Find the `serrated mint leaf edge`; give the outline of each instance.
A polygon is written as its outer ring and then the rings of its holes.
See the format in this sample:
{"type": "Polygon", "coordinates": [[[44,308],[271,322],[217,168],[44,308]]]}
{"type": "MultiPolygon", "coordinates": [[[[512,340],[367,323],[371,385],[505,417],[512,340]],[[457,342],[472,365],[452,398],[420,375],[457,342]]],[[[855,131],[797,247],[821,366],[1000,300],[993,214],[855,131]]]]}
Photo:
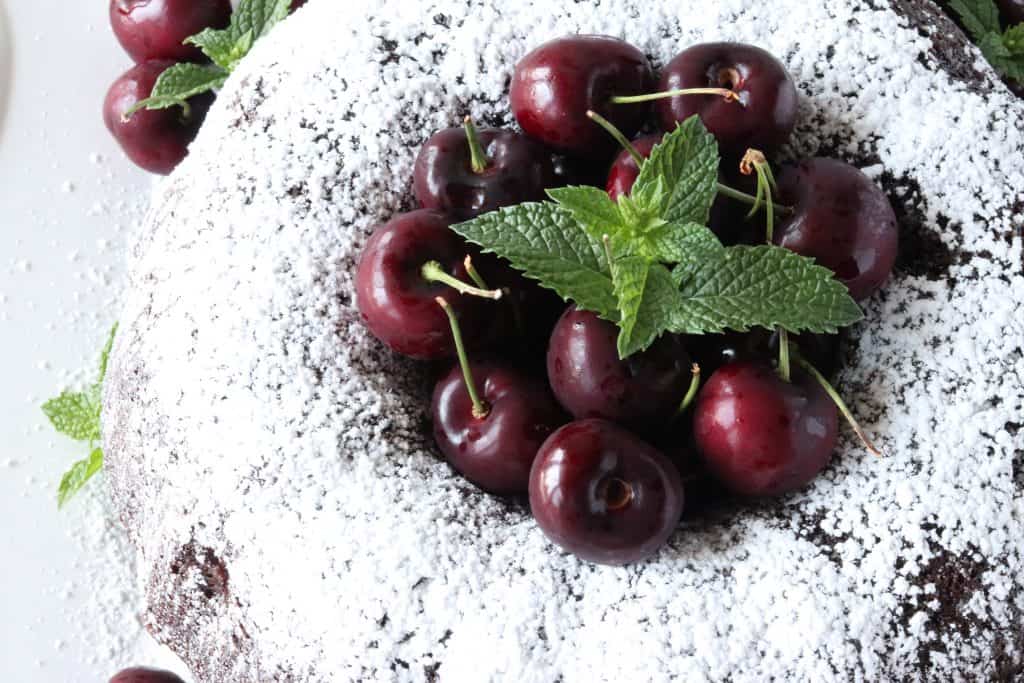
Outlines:
{"type": "Polygon", "coordinates": [[[159,76],[154,86],[150,97],[140,101],[126,112],[124,116],[129,117],[141,109],[164,109],[176,106],[188,107],[187,99],[222,87],[228,77],[228,73],[217,65],[202,65],[187,63],[179,63],[168,68],[159,76]]]}
{"type": "Polygon", "coordinates": [[[92,449],[88,458],[78,461],[64,474],[58,487],[58,493],[57,497],[58,509],[62,509],[66,504],[70,500],[102,469],[104,457],[101,449],[97,447],[92,449]]]}
{"type": "Polygon", "coordinates": [[[980,41],[987,34],[991,32],[999,33],[1001,30],[998,7],[993,0],[950,0],[949,5],[960,17],[965,27],[975,40],[980,41]]]}

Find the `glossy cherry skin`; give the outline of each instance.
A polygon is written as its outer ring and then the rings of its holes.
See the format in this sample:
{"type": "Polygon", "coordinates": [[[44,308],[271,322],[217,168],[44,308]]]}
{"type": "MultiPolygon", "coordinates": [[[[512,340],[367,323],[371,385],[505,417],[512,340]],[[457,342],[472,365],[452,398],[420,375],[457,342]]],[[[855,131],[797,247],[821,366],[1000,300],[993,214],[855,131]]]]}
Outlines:
{"type": "Polygon", "coordinates": [[[739,103],[714,95],[688,95],[659,100],[656,105],[662,127],[667,132],[674,130],[678,124],[698,114],[706,127],[716,138],[724,154],[739,158],[749,147],[770,153],[788,140],[795,125],[798,109],[798,97],[795,84],[785,68],[773,55],[758,47],[736,43],[708,43],[694,46],[683,51],[664,67],[658,91],[710,87],[731,89],[740,97],[739,103]]]}
{"type": "Polygon", "coordinates": [[[149,96],[159,75],[174,63],[167,61],[147,61],[133,67],[115,81],[107,93],[103,107],[103,115],[106,126],[129,158],[142,169],[157,174],[169,174],[187,155],[188,147],[197,134],[214,99],[213,93],[199,95],[188,100],[190,107],[188,114],[180,107],[157,110],[139,110],[126,120],[123,115],[138,102],[149,96]]]}
{"type": "Polygon", "coordinates": [[[545,190],[555,185],[554,167],[550,153],[540,144],[528,137],[508,130],[480,129],[478,135],[490,164],[482,173],[472,170],[470,150],[465,130],[461,128],[450,128],[435,134],[423,146],[416,161],[414,173],[414,193],[423,208],[440,210],[464,220],[504,207],[546,199],[545,190]]]}
{"type": "MultiPolygon", "coordinates": [[[[606,190],[612,200],[617,201],[620,196],[629,195],[640,173],[640,167],[628,150],[623,150],[615,159],[608,174],[606,190]]],[[[633,146],[638,154],[645,159],[649,158],[653,150],[663,139],[664,135],[650,135],[638,139],[632,142],[633,146]]]]}
{"type": "Polygon", "coordinates": [[[816,477],[828,464],[836,444],[838,425],[837,409],[820,385],[802,372],[793,372],[791,384],[784,382],[766,363],[740,361],[723,367],[711,376],[699,394],[694,413],[694,436],[698,450],[710,472],[730,490],[745,496],[778,496],[801,489],[816,477]]]}
{"type": "Polygon", "coordinates": [[[488,301],[472,296],[460,294],[446,285],[424,280],[422,273],[423,264],[435,260],[451,275],[465,282],[470,282],[463,264],[469,248],[458,235],[449,229],[450,219],[435,210],[418,210],[398,216],[374,231],[362,254],[356,275],[356,301],[364,323],[379,340],[398,353],[422,360],[433,360],[453,356],[455,349],[449,319],[435,299],[442,295],[457,315],[465,341],[471,346],[481,337],[488,311],[492,316],[497,309],[486,309],[488,301]]]}
{"type": "Polygon", "coordinates": [[[1024,22],[1024,0],[996,0],[1004,25],[1009,26],[1013,26],[1024,22]]]}
{"type": "Polygon", "coordinates": [[[644,430],[667,423],[676,412],[691,383],[692,363],[678,336],[664,335],[649,348],[624,360],[620,359],[617,349],[618,327],[601,319],[593,313],[570,306],[555,325],[548,348],[547,363],[549,381],[556,397],[564,408],[578,419],[599,417],[644,430]]]}
{"type": "Polygon", "coordinates": [[[135,667],[123,670],[110,679],[110,683],[185,683],[180,677],[171,672],[167,671],[141,667],[135,667]]]}
{"type": "Polygon", "coordinates": [[[608,119],[628,136],[635,134],[642,126],[649,108],[643,104],[615,105],[610,102],[611,97],[642,94],[651,91],[653,75],[649,61],[641,51],[625,42],[611,37],[584,35],[566,37],[545,43],[528,54],[517,64],[512,78],[510,94],[512,111],[524,132],[556,150],[589,159],[607,159],[613,155],[616,144],[610,135],[586,116],[591,109],[608,119]]]}
{"type": "Polygon", "coordinates": [[[891,274],[897,255],[899,242],[897,220],[891,205],[883,191],[855,167],[836,160],[816,158],[783,169],[777,179],[782,203],[796,207],[794,215],[786,218],[776,229],[775,243],[805,256],[813,257],[821,265],[835,272],[837,278],[847,285],[854,300],[867,299],[884,284],[891,274]]]}
{"type": "Polygon", "coordinates": [[[611,421],[588,419],[568,424],[551,435],[538,452],[531,473],[529,491],[531,510],[539,526],[551,541],[586,561],[600,564],[621,565],[639,562],[653,555],[671,536],[681,517],[684,500],[683,486],[675,466],[658,450],[611,421]]]}
{"type": "Polygon", "coordinates": [[[207,28],[221,29],[228,26],[232,12],[230,0],[110,0],[109,17],[115,36],[134,61],[141,62],[152,59],[164,59],[180,61],[198,61],[206,58],[197,47],[183,44],[186,39],[207,28]]]}
{"type": "MultiPolygon", "coordinates": [[[[721,367],[737,361],[758,361],[770,363],[778,358],[779,332],[756,328],[747,333],[731,332],[702,335],[687,338],[686,345],[701,368],[704,378],[708,377],[721,367]]],[[[789,334],[790,345],[794,352],[798,349],[800,354],[826,377],[834,377],[841,365],[841,336],[809,333],[789,334]]]]}
{"type": "Polygon", "coordinates": [[[506,365],[488,361],[470,362],[474,379],[481,397],[489,409],[486,417],[476,418],[461,368],[457,365],[435,385],[432,402],[433,430],[436,443],[451,465],[469,481],[489,492],[504,495],[527,494],[532,463],[541,445],[557,428],[566,423],[567,417],[555,401],[544,383],[506,365]]]}

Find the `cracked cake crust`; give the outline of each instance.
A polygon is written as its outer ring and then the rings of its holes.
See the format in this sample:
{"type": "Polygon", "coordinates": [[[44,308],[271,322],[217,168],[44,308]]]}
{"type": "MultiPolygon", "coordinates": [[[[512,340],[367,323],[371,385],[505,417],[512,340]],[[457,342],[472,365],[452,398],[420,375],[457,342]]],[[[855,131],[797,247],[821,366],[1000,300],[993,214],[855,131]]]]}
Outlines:
{"type": "Polygon", "coordinates": [[[104,389],[104,444],[111,495],[137,547],[153,634],[183,657],[200,681],[439,680],[1015,680],[1024,665],[1022,414],[1024,410],[1024,279],[1020,236],[1024,109],[937,6],[925,0],[839,0],[810,7],[804,0],[648,3],[558,0],[500,3],[471,0],[348,2],[315,1],[260,42],[226,86],[184,165],[161,187],[131,256],[130,288],[104,389]],[[890,286],[866,304],[867,319],[850,336],[840,387],[889,457],[876,462],[845,437],[831,467],[804,492],[770,503],[717,509],[687,521],[652,561],[626,568],[591,567],[549,545],[522,505],[484,495],[454,475],[432,447],[427,424],[428,377],[422,367],[389,354],[361,326],[351,293],[357,256],[372,227],[411,205],[411,171],[416,151],[429,134],[470,114],[489,125],[510,125],[506,86],[516,59],[544,40],[571,32],[620,34],[662,64],[683,46],[707,39],[736,39],[765,46],[790,67],[801,93],[801,120],[787,156],[833,155],[861,166],[886,190],[900,219],[903,253],[890,286]]]}

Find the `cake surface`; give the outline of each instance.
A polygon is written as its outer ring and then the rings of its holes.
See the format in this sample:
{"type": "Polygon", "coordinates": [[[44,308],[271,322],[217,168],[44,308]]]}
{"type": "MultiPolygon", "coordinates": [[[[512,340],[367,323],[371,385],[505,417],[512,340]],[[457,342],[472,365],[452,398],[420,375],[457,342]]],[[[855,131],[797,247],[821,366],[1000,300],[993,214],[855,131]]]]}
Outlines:
{"type": "Polygon", "coordinates": [[[132,255],[129,294],[108,372],[104,400],[104,446],[113,498],[139,550],[155,636],[177,650],[201,681],[509,681],[1016,680],[1024,669],[1024,434],[1024,278],[1019,227],[1024,199],[1024,110],[938,8],[925,0],[579,2],[575,0],[449,0],[353,2],[315,0],[258,44],[223,90],[186,162],[162,188],[132,255]],[[888,457],[873,460],[846,433],[833,463],[806,492],[687,520],[654,560],[625,568],[592,567],[550,545],[522,506],[484,495],[454,475],[430,442],[426,371],[386,351],[361,325],[352,297],[355,262],[372,227],[411,207],[412,165],[424,139],[468,114],[490,125],[510,125],[506,86],[517,59],[547,39],[576,32],[623,36],[661,65],[686,45],[707,40],[738,40],[763,46],[787,64],[801,92],[801,119],[787,156],[832,155],[860,166],[886,189],[901,220],[902,257],[890,286],[866,304],[866,319],[852,334],[839,387],[888,457]]]}

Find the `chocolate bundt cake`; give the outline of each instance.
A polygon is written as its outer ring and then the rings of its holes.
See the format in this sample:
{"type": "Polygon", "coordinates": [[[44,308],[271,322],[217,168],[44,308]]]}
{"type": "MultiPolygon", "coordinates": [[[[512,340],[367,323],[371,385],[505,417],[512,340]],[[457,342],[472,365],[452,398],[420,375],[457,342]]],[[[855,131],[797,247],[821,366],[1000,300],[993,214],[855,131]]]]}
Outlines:
{"type": "Polygon", "coordinates": [[[160,189],[131,256],[130,286],[104,392],[104,444],[111,495],[134,540],[148,592],[150,630],[185,659],[199,681],[797,681],[1017,681],[1024,670],[1024,277],[1019,229],[1024,205],[1024,109],[957,28],[931,0],[721,0],[526,0],[314,1],[261,41],[226,84],[187,160],[160,189]],[[688,517],[654,560],[620,569],[590,565],[559,550],[540,533],[525,506],[483,494],[452,473],[433,445],[427,420],[427,371],[387,351],[362,326],[353,299],[353,272],[372,227],[411,207],[411,168],[423,140],[469,113],[486,124],[512,126],[506,92],[515,61],[544,40],[576,32],[622,36],[662,64],[683,47],[704,40],[736,40],[764,46],[788,65],[801,93],[800,123],[785,156],[831,155],[854,163],[884,187],[900,218],[902,254],[890,286],[868,302],[838,383],[887,457],[873,458],[846,436],[829,469],[805,491],[784,499],[688,517]]]}

